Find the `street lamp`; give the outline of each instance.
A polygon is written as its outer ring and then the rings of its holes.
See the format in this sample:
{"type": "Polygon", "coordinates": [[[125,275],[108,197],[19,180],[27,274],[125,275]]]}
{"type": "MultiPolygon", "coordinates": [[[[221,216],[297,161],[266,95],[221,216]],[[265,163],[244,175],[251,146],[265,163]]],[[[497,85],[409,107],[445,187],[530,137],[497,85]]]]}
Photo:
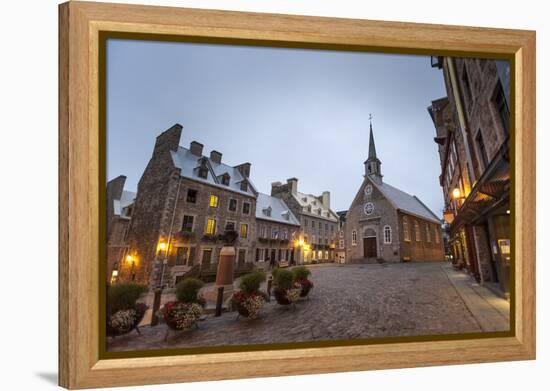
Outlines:
{"type": "Polygon", "coordinates": [[[461,193],[459,188],[454,188],[453,192],[452,190],[452,195],[454,199],[460,199],[464,197],[461,197],[461,193]]]}

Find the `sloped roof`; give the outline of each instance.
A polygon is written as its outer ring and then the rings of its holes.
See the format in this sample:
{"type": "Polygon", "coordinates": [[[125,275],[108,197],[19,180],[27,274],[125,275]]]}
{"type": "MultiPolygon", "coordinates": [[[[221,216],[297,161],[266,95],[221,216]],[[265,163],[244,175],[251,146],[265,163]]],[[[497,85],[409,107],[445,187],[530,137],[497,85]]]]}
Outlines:
{"type": "Polygon", "coordinates": [[[299,226],[300,224],[297,219],[282,199],[258,192],[256,204],[256,218],[281,223],[299,226]],[[269,208],[271,209],[271,216],[266,215],[264,211],[269,208]],[[284,217],[288,215],[288,219],[284,217]]]}
{"type": "Polygon", "coordinates": [[[180,176],[202,182],[238,193],[255,197],[257,192],[255,187],[249,178],[242,176],[238,169],[223,163],[217,163],[208,157],[204,156],[199,157],[191,153],[189,149],[180,146],[176,152],[170,151],[174,165],[181,170],[180,176]],[[202,158],[206,161],[208,169],[208,174],[206,179],[199,177],[197,168],[200,167],[202,158]],[[226,173],[230,176],[230,181],[228,186],[222,184],[219,178],[226,173]],[[246,192],[240,189],[241,182],[246,180],[249,185],[246,192]]]}
{"type": "Polygon", "coordinates": [[[313,195],[297,192],[294,197],[302,208],[302,213],[307,213],[313,216],[320,218],[328,219],[333,221],[337,221],[338,219],[337,215],[331,210],[323,207],[321,200],[317,197],[313,195]],[[307,211],[309,206],[311,206],[311,212],[307,211]],[[321,209],[321,215],[317,214],[319,209],[321,209]]]}
{"type": "Polygon", "coordinates": [[[415,196],[409,194],[386,183],[382,182],[381,184],[374,181],[372,182],[390,202],[396,208],[412,215],[441,224],[442,222],[434,213],[415,196]]]}
{"type": "Polygon", "coordinates": [[[122,213],[122,210],[126,207],[133,203],[136,197],[136,193],[131,191],[123,190],[120,200],[116,199],[113,200],[114,215],[119,215],[119,217],[122,213]]]}

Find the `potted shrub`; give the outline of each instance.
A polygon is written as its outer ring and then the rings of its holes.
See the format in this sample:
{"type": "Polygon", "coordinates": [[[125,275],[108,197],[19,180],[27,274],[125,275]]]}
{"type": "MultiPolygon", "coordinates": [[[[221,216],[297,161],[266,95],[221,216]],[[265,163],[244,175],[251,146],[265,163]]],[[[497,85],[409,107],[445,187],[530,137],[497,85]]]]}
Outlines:
{"type": "Polygon", "coordinates": [[[260,286],[266,279],[266,273],[259,271],[254,271],[243,276],[240,281],[239,286],[240,290],[234,293],[231,299],[232,304],[236,307],[239,315],[251,319],[257,318],[263,306],[267,300],[267,295],[260,291],[260,286]]]}
{"type": "Polygon", "coordinates": [[[107,336],[113,337],[126,334],[135,329],[140,334],[138,326],[142,320],[148,307],[145,303],[137,303],[137,301],[143,294],[147,292],[147,286],[136,284],[118,284],[109,287],[107,295],[107,336]]]}
{"type": "Polygon", "coordinates": [[[176,285],[176,295],[177,301],[172,301],[165,304],[161,310],[161,314],[164,320],[170,329],[180,331],[189,329],[193,326],[197,327],[197,322],[202,315],[206,302],[203,297],[199,296],[199,290],[203,287],[204,283],[200,280],[196,278],[186,278],[176,285]]]}
{"type": "Polygon", "coordinates": [[[288,305],[292,304],[297,301],[300,296],[301,289],[300,285],[294,282],[294,275],[291,270],[285,269],[275,269],[273,275],[274,289],[273,293],[278,304],[283,305],[288,305]]]}
{"type": "Polygon", "coordinates": [[[301,288],[300,297],[307,297],[310,291],[314,285],[312,281],[307,278],[311,275],[311,270],[305,266],[296,266],[292,270],[294,277],[294,282],[300,285],[301,288]]]}

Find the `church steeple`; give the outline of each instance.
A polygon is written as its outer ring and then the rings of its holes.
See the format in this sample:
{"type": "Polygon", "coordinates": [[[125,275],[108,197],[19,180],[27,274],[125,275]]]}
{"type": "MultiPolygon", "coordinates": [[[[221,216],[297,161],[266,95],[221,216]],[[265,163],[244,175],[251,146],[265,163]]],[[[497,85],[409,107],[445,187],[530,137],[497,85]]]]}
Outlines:
{"type": "Polygon", "coordinates": [[[381,166],[381,161],[377,158],[372,126],[372,114],[369,114],[370,127],[369,142],[369,150],[367,159],[364,163],[365,167],[365,176],[368,176],[379,183],[383,182],[382,181],[381,166]]]}

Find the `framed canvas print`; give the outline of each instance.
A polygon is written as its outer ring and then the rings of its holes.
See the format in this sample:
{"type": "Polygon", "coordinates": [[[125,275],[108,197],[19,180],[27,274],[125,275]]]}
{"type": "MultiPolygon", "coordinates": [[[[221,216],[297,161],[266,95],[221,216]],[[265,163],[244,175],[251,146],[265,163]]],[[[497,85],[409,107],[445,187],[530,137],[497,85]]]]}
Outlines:
{"type": "Polygon", "coordinates": [[[529,359],[535,358],[535,32],[527,31],[79,2],[60,4],[60,385],[69,388],[84,388],[529,359]]]}

